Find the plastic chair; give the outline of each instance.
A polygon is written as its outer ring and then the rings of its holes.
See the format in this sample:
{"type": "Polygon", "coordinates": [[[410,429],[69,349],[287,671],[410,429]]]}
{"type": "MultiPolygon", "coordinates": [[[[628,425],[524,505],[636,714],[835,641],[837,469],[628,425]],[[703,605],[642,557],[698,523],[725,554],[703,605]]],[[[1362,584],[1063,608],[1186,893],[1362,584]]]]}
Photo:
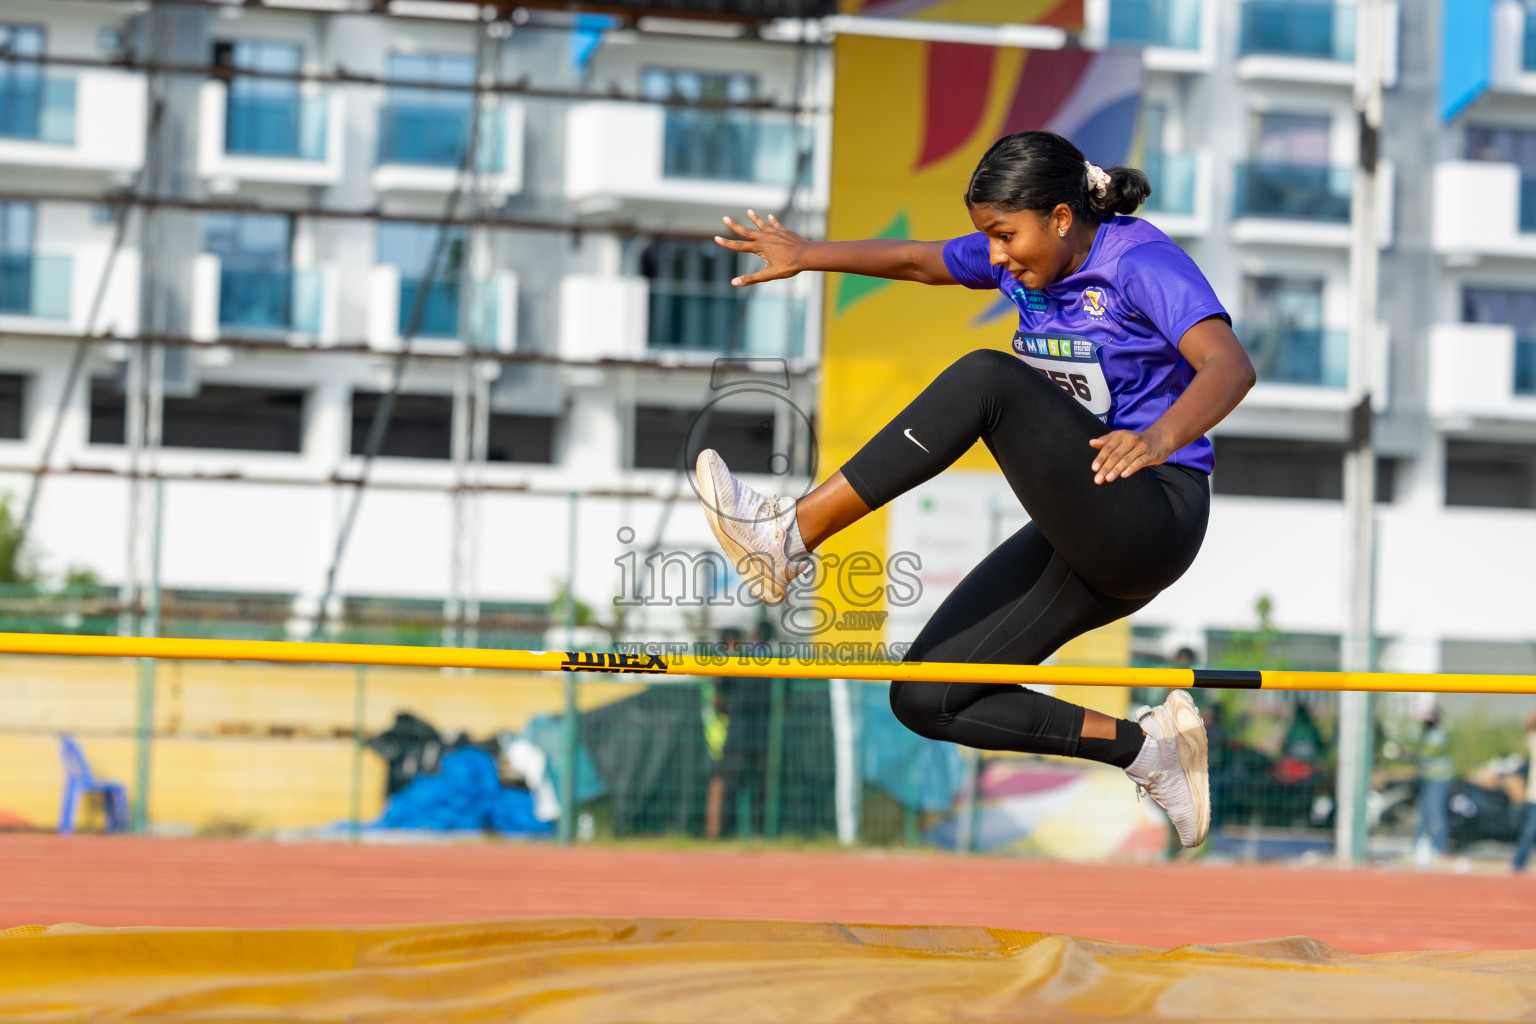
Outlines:
{"type": "Polygon", "coordinates": [[[129,818],[127,794],[124,786],[118,783],[96,780],[80,747],[69,734],[60,734],[60,741],[66,779],[58,829],[59,834],[73,833],[75,812],[81,798],[90,794],[100,794],[104,804],[107,832],[118,832],[127,830],[129,818]]]}

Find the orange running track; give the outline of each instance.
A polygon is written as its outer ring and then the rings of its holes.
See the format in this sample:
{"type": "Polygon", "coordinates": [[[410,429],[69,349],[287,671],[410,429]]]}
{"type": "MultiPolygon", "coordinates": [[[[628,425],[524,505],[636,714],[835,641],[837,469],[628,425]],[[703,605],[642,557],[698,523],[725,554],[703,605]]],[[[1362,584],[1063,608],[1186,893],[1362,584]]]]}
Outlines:
{"type": "Polygon", "coordinates": [[[1536,877],[1199,864],[1098,866],[930,853],[690,851],[516,844],[393,846],[0,834],[0,928],[29,924],[263,927],[424,923],[536,916],[618,916],[748,918],[882,924],[967,924],[1063,933],[1160,947],[1308,935],[1356,953],[1408,950],[1536,949],[1536,877]]]}

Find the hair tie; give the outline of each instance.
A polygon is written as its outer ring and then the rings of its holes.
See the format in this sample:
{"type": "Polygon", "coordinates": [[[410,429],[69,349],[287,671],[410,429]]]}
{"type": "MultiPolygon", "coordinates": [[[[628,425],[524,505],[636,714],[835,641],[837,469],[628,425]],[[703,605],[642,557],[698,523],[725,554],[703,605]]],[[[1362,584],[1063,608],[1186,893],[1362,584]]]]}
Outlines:
{"type": "Polygon", "coordinates": [[[1111,181],[1110,175],[1100,167],[1085,159],[1085,166],[1089,183],[1100,198],[1105,197],[1111,181]]]}

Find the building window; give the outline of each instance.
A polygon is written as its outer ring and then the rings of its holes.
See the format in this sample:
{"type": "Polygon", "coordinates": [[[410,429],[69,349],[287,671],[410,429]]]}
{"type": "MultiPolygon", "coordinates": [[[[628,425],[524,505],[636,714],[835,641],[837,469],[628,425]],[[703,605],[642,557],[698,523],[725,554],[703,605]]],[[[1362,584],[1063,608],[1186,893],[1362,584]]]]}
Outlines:
{"type": "Polygon", "coordinates": [[[90,444],[120,445],[125,443],[126,431],[125,427],[126,407],[124,391],[120,380],[108,378],[92,378],[90,386],[90,400],[88,440],[90,444]]]}
{"type": "Polygon", "coordinates": [[[1238,332],[1261,380],[1335,387],[1344,387],[1347,378],[1348,332],[1324,330],[1323,322],[1324,281],[1320,278],[1297,278],[1265,276],[1248,278],[1245,283],[1244,317],[1238,332]]]}
{"type": "MultiPolygon", "coordinates": [[[[1345,445],[1340,443],[1223,436],[1216,439],[1216,468],[1212,476],[1213,493],[1220,495],[1313,499],[1338,501],[1343,499],[1345,445]]],[[[1395,490],[1396,459],[1377,459],[1376,500],[1380,503],[1391,502],[1395,490]]]]}
{"type": "MultiPolygon", "coordinates": [[[[230,75],[226,100],[225,149],[226,153],[287,158],[319,159],[324,157],[325,118],[322,97],[302,97],[297,78],[230,75]]],[[[249,40],[215,42],[213,62],[216,66],[281,76],[296,75],[302,67],[302,48],[296,44],[249,40]]]]}
{"type": "MultiPolygon", "coordinates": [[[[1513,164],[1518,168],[1520,179],[1519,204],[1519,228],[1522,233],[1536,232],[1536,130],[1493,126],[1468,126],[1464,138],[1464,151],[1466,159],[1513,164]]],[[[1532,53],[1531,44],[1535,39],[1536,15],[1528,11],[1526,18],[1526,52],[1529,57],[1532,53]]]]}
{"type": "Polygon", "coordinates": [[[492,413],[489,418],[486,461],[519,463],[550,464],[554,462],[555,433],[558,422],[558,417],[492,413]]]}
{"type": "Polygon", "coordinates": [[[1468,323],[1501,324],[1513,327],[1515,336],[1514,393],[1522,395],[1536,395],[1536,290],[1466,287],[1462,294],[1462,321],[1468,323]]]}
{"type": "MultiPolygon", "coordinates": [[[[465,89],[421,88],[392,84],[381,112],[378,163],[457,167],[462,164],[475,105],[473,93],[465,89]]],[[[447,54],[390,53],[387,73],[392,83],[413,82],[434,85],[473,86],[475,79],[475,61],[471,56],[447,54]]],[[[488,139],[478,139],[482,155],[494,150],[488,139]]],[[[482,160],[481,169],[500,169],[487,167],[482,160]]]]}
{"type": "MultiPolygon", "coordinates": [[[[450,460],[453,452],[453,398],[443,395],[400,394],[396,396],[379,455],[393,457],[450,460]]],[[[559,417],[491,413],[488,425],[487,462],[549,464],[554,461],[555,434],[559,417]]],[[[351,455],[364,456],[373,417],[383,395],[376,392],[354,392],[352,398],[351,455]]]]}
{"type": "Polygon", "coordinates": [[[1247,0],[1240,7],[1240,55],[1271,54],[1314,59],[1349,61],[1354,60],[1354,5],[1323,0],[1247,0]]]}
{"type": "Polygon", "coordinates": [[[1280,112],[1263,112],[1254,115],[1254,155],[1256,160],[1269,163],[1312,166],[1329,166],[1330,159],[1331,118],[1327,115],[1280,112]]]}
{"type": "Polygon", "coordinates": [[[1536,130],[1484,125],[1468,125],[1464,139],[1464,154],[1466,159],[1516,164],[1525,176],[1536,175],[1536,130]]]}
{"type": "Polygon", "coordinates": [[[773,473],[774,441],[774,412],[768,411],[758,413],[712,409],[708,422],[702,431],[690,436],[699,417],[699,410],[640,406],[635,411],[634,450],[633,467],[639,469],[691,469],[691,460],[704,448],[717,450],[735,473],[773,473]]]}
{"type": "Polygon", "coordinates": [[[465,255],[464,236],[462,228],[450,228],[445,251],[426,295],[417,299],[433,269],[433,257],[436,252],[440,227],[430,224],[384,223],[379,225],[377,262],[397,266],[400,273],[398,330],[402,338],[408,335],[414,306],[419,300],[422,304],[414,336],[459,338],[460,284],[465,255]]]}
{"type": "Polygon", "coordinates": [[[1252,161],[1237,167],[1236,216],[1348,222],[1352,188],[1352,168],[1330,166],[1331,119],[1326,115],[1268,112],[1254,115],[1252,133],[1252,161]]]}
{"type": "Polygon", "coordinates": [[[738,255],[711,242],[699,243],[662,240],[651,243],[641,255],[641,269],[650,282],[648,345],[651,349],[726,352],[743,350],[745,292],[730,285],[737,272],[738,255]]]}
{"type": "Polygon", "coordinates": [[[738,290],[729,283],[741,270],[738,254],[710,242],[701,243],[659,240],[648,245],[641,255],[641,272],[650,281],[647,344],[651,350],[706,352],[792,358],[802,356],[804,345],[805,301],[803,296],[770,287],[738,290]]]}
{"type": "Polygon", "coordinates": [[[33,249],[36,230],[36,209],[34,203],[19,201],[0,202],[0,313],[30,314],[34,305],[34,287],[37,268],[33,249]]]}
{"type": "Polygon", "coordinates": [[[0,439],[21,440],[24,435],[24,404],[27,379],[24,375],[8,374],[0,374],[0,439]]]}
{"type": "Polygon", "coordinates": [[[163,445],[170,447],[299,453],[302,449],[303,433],[304,391],[297,390],[217,385],[203,385],[195,397],[185,398],[167,397],[164,402],[163,423],[163,445]]]}
{"type": "MultiPolygon", "coordinates": [[[[452,458],[453,398],[441,395],[399,394],[395,398],[379,455],[392,457],[446,460],[452,458]]],[[[382,398],[381,393],[354,391],[352,399],[351,455],[364,456],[374,414],[382,398]]]]}
{"type": "MultiPolygon", "coordinates": [[[[739,181],[761,181],[771,146],[789,147],[788,132],[769,134],[758,116],[740,109],[693,109],[669,105],[665,119],[663,177],[739,181]]],[[[641,74],[641,92],[646,98],[659,101],[712,102],[750,102],[758,96],[755,76],[737,73],[709,73],[683,69],[647,68],[641,74]]]]}
{"type": "Polygon", "coordinates": [[[219,258],[219,324],[223,327],[288,330],[296,325],[295,311],[302,296],[295,294],[296,278],[291,266],[292,220],[282,215],[210,213],[204,219],[204,249],[219,258]]]}
{"type": "MultiPolygon", "coordinates": [[[[299,390],[204,384],[194,397],[165,397],[162,420],[162,446],[173,448],[299,453],[302,449],[305,393],[299,390]]],[[[120,381],[98,378],[91,381],[89,443],[121,446],[126,440],[126,400],[120,381]]]]}
{"type": "Polygon", "coordinates": [[[1448,441],[1446,455],[1446,505],[1455,506],[1536,509],[1536,445],[1525,444],[1458,441],[1448,441]]]}
{"type": "MultiPolygon", "coordinates": [[[[48,80],[43,75],[44,65],[22,60],[18,61],[0,61],[0,137],[47,141],[67,141],[50,138],[47,122],[53,113],[48,80]]],[[[45,36],[41,27],[9,24],[0,24],[0,51],[20,57],[41,57],[45,51],[45,36]]],[[[73,98],[71,94],[68,114],[72,116],[73,98]]]]}

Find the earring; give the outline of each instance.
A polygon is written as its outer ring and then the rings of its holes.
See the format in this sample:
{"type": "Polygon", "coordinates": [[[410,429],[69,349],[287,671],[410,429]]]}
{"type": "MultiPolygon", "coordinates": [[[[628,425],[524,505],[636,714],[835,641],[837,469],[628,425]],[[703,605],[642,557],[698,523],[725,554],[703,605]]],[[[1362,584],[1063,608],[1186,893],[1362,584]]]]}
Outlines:
{"type": "Polygon", "coordinates": [[[1065,228],[1060,228],[1058,232],[1060,237],[1064,237],[1065,233],[1065,228]]]}

